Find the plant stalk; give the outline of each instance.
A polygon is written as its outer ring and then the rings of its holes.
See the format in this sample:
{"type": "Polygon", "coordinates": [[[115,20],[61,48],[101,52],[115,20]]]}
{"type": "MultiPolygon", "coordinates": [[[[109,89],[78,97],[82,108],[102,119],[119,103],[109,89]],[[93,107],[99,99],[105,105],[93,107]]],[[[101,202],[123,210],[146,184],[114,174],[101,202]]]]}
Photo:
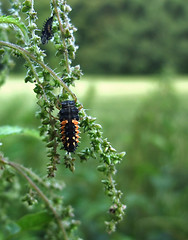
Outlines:
{"type": "Polygon", "coordinates": [[[44,63],[36,58],[36,57],[29,52],[23,48],[15,44],[6,42],[4,41],[0,41],[0,46],[3,46],[11,48],[18,51],[24,56],[26,55],[41,66],[44,69],[50,73],[53,78],[57,80],[60,84],[72,97],[75,101],[76,102],[77,102],[77,98],[76,96],[70,89],[62,80],[60,77],[58,77],[56,73],[49,67],[44,63]]]}
{"type": "Polygon", "coordinates": [[[62,221],[59,216],[55,209],[50,202],[46,196],[41,190],[32,180],[29,176],[25,174],[25,172],[21,169],[23,169],[19,164],[9,161],[5,160],[1,155],[0,157],[0,162],[6,165],[8,165],[15,169],[18,172],[28,181],[31,186],[38,194],[48,207],[51,211],[52,212],[61,231],[63,235],[64,239],[64,240],[68,240],[68,237],[65,229],[63,225],[62,221]]]}

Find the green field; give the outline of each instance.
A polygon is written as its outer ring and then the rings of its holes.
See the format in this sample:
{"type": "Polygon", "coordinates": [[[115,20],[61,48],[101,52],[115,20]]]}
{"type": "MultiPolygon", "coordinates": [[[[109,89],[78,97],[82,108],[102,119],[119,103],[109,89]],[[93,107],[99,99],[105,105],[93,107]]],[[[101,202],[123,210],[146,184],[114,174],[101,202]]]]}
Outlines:
{"type": "MultiPolygon", "coordinates": [[[[128,77],[120,76],[107,76],[109,77],[101,76],[84,76],[80,81],[76,82],[76,87],[71,89],[80,97],[84,97],[87,92],[92,89],[98,97],[114,97],[121,96],[121,97],[129,95],[133,97],[138,94],[139,95],[145,94],[150,92],[155,89],[159,86],[159,81],[163,81],[163,78],[156,77],[140,76],[132,76],[128,77]]],[[[27,84],[24,83],[24,76],[12,76],[8,78],[7,83],[2,87],[1,92],[1,99],[5,95],[9,94],[9,95],[13,96],[16,94],[26,93],[31,95],[32,93],[31,89],[33,88],[33,85],[29,83],[27,84]]],[[[188,93],[188,76],[173,76],[173,85],[179,93],[188,93]]]]}
{"type": "MultiPolygon", "coordinates": [[[[76,83],[75,91],[89,114],[97,117],[97,121],[102,125],[104,134],[112,144],[119,152],[124,151],[128,152],[123,161],[118,167],[117,181],[124,194],[123,199],[127,206],[127,213],[124,221],[120,225],[116,234],[110,236],[104,233],[103,223],[105,218],[102,213],[107,207],[100,183],[100,175],[96,170],[97,162],[90,160],[83,164],[76,162],[76,171],[73,175],[63,165],[59,166],[57,178],[65,180],[67,187],[65,191],[65,200],[75,207],[77,216],[81,219],[81,234],[84,239],[96,240],[105,240],[109,239],[120,240],[186,240],[188,235],[187,226],[188,206],[187,208],[188,195],[187,180],[188,160],[187,162],[188,149],[187,138],[188,130],[187,119],[188,113],[187,98],[188,88],[187,77],[178,77],[173,83],[162,79],[143,77],[103,77],[85,76],[82,81],[76,83]]],[[[26,84],[17,77],[11,77],[0,90],[0,102],[1,106],[0,125],[14,125],[38,129],[39,121],[35,116],[36,106],[31,84],[26,84]]],[[[13,161],[23,163],[26,167],[30,167],[36,172],[43,176],[46,172],[47,159],[44,144],[33,138],[15,135],[2,139],[2,152],[13,161]]],[[[88,144],[87,137],[83,133],[79,149],[88,144]]],[[[14,195],[10,203],[16,208],[20,208],[21,202],[15,202],[14,195]]],[[[37,240],[41,238],[35,232],[32,238],[18,238],[37,240]]],[[[18,216],[7,209],[11,218],[15,220],[18,216]]],[[[4,200],[0,198],[0,204],[4,200]]]]}

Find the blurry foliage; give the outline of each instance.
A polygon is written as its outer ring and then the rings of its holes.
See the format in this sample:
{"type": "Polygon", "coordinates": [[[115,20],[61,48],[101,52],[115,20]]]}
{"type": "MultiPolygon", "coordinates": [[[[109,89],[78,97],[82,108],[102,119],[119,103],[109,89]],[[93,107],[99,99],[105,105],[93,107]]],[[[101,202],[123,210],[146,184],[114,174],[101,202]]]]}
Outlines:
{"type": "MultiPolygon", "coordinates": [[[[144,240],[186,240],[188,235],[187,226],[188,206],[187,170],[188,166],[187,157],[188,153],[187,138],[188,133],[187,120],[188,109],[187,104],[187,96],[178,96],[169,83],[161,83],[158,90],[144,100],[139,97],[135,99],[128,98],[108,99],[92,99],[89,92],[85,99],[86,107],[89,98],[88,106],[92,106],[98,118],[104,124],[104,134],[111,140],[120,151],[125,149],[125,144],[128,154],[128,158],[120,170],[121,175],[117,176],[121,189],[126,187],[128,208],[126,220],[121,225],[118,232],[111,236],[107,235],[101,230],[104,216],[100,216],[102,220],[96,223],[95,218],[99,219],[99,209],[104,209],[104,199],[101,199],[101,190],[98,183],[100,180],[97,174],[88,171],[88,164],[91,169],[96,167],[95,161],[89,161],[86,166],[78,164],[77,174],[73,179],[72,174],[59,171],[59,178],[66,174],[68,190],[65,194],[65,200],[76,207],[76,215],[83,221],[83,238],[88,239],[144,240]],[[91,218],[94,222],[91,225],[91,218]]],[[[79,29],[77,36],[80,47],[78,61],[82,63],[85,71],[92,72],[146,73],[160,71],[164,66],[173,67],[180,72],[187,72],[186,66],[187,58],[187,16],[188,6],[184,0],[145,1],[141,0],[93,1],[84,1],[70,0],[73,10],[73,21],[79,29]],[[99,52],[104,58],[100,57],[99,52]]],[[[1,149],[13,160],[18,158],[42,172],[46,163],[38,160],[45,159],[45,154],[38,140],[34,139],[11,136],[8,141],[5,140],[1,149]]],[[[20,201],[15,201],[24,191],[16,181],[10,182],[15,173],[7,172],[7,182],[0,186],[2,194],[0,198],[1,206],[1,221],[6,222],[6,215],[17,219],[29,210],[20,206],[20,201]]],[[[19,126],[28,126],[35,127],[39,124],[34,117],[34,110],[28,108],[26,112],[27,105],[23,102],[18,103],[11,99],[10,103],[6,102],[6,107],[1,111],[0,122],[14,124],[19,122],[19,126]],[[23,111],[12,112],[16,109],[23,111]]],[[[32,237],[27,235],[21,239],[43,239],[43,231],[40,234],[32,237]]],[[[49,16],[48,12],[42,11],[40,15],[41,27],[43,21],[49,16]]],[[[14,231],[15,226],[10,223],[4,231],[14,231]]],[[[45,9],[44,1],[36,1],[39,8],[45,9]]],[[[0,226],[0,238],[3,238],[2,230],[0,226]]],[[[82,143],[87,144],[87,139],[82,139],[82,143]]],[[[4,7],[7,1],[3,1],[4,7]]]]}
{"type": "MultiPolygon", "coordinates": [[[[97,0],[93,1],[83,0],[68,0],[74,10],[71,14],[72,20],[74,24],[79,30],[76,35],[78,44],[80,47],[76,61],[80,63],[85,73],[104,73],[135,74],[157,73],[169,66],[179,73],[188,73],[187,67],[188,55],[188,24],[188,5],[186,1],[182,0],[166,0],[162,1],[150,0],[119,0],[113,1],[109,0],[101,1],[97,0]]],[[[50,13],[48,7],[49,1],[43,0],[36,2],[37,11],[41,12],[40,13],[39,25],[42,29],[43,22],[48,18],[50,13]]],[[[52,57],[53,47],[50,43],[48,49],[48,55],[50,62],[57,68],[58,62],[52,57]]],[[[3,2],[4,10],[9,3],[4,0],[3,2]]]]}
{"type": "MultiPolygon", "coordinates": [[[[51,0],[49,7],[51,10],[51,20],[46,22],[43,29],[41,39],[36,33],[38,30],[37,21],[40,11],[36,12],[34,6],[34,0],[26,0],[23,2],[19,0],[10,0],[10,8],[7,16],[0,10],[0,21],[1,25],[0,34],[1,39],[0,43],[1,49],[1,70],[2,77],[6,78],[12,65],[12,61],[8,58],[6,54],[18,57],[23,57],[26,61],[25,65],[27,72],[25,79],[25,83],[32,82],[35,86],[33,90],[36,95],[35,101],[37,105],[37,110],[36,115],[40,120],[39,131],[28,128],[28,121],[25,129],[20,121],[19,124],[13,125],[15,108],[12,101],[12,107],[8,113],[8,119],[3,117],[5,124],[0,127],[0,138],[2,138],[0,145],[7,155],[0,151],[0,177],[2,184],[2,192],[9,190],[11,196],[11,189],[7,189],[6,181],[16,182],[18,178],[13,179],[12,172],[11,175],[9,169],[10,167],[27,181],[32,189],[24,196],[23,201],[34,208],[34,204],[38,203],[36,211],[24,213],[21,219],[12,217],[6,204],[4,208],[6,219],[0,225],[4,225],[3,234],[10,239],[19,236],[23,237],[24,231],[29,235],[29,231],[38,230],[40,234],[43,229],[45,233],[44,239],[48,239],[53,240],[62,239],[66,240],[70,239],[81,240],[74,231],[78,226],[80,222],[74,219],[74,214],[71,205],[65,206],[64,201],[62,175],[60,184],[55,180],[55,186],[52,180],[47,181],[47,177],[54,177],[59,165],[64,157],[64,166],[73,172],[75,169],[75,160],[79,159],[82,163],[92,159],[99,162],[95,168],[100,174],[100,180],[103,189],[106,196],[111,199],[111,203],[107,199],[108,207],[108,211],[105,207],[105,216],[104,220],[107,232],[111,233],[116,231],[116,225],[123,220],[124,211],[126,207],[120,200],[123,193],[118,189],[114,176],[117,172],[115,165],[120,163],[126,152],[117,153],[108,140],[109,139],[103,137],[102,126],[96,123],[96,118],[87,114],[83,106],[69,87],[75,85],[75,81],[81,79],[82,73],[79,65],[72,65],[75,58],[77,47],[75,43],[74,33],[77,29],[73,26],[69,17],[69,12],[72,10],[65,0],[51,0]],[[53,34],[54,37],[51,42],[56,50],[53,56],[60,57],[59,61],[61,72],[61,78],[59,69],[53,70],[45,60],[46,53],[40,48],[41,43],[46,44],[53,34]],[[48,175],[42,178],[25,166],[34,167],[29,164],[35,162],[37,168],[42,166],[36,162],[36,158],[40,162],[47,157],[50,159],[47,165],[48,175]],[[79,137],[77,127],[78,122],[75,122],[71,119],[78,120],[83,133],[87,134],[87,146],[76,152],[69,148],[71,143],[75,151],[76,144],[79,137]],[[67,113],[62,111],[58,114],[61,107],[61,102],[67,100],[73,100],[79,110],[69,109],[69,103],[67,106],[67,113]],[[42,141],[45,142],[47,153],[43,158],[39,158],[42,141]],[[32,151],[30,144],[32,140],[26,137],[34,137],[41,140],[41,143],[33,142],[32,147],[32,151]],[[66,137],[66,147],[62,148],[62,140],[66,137]],[[69,122],[74,123],[74,128],[70,129],[69,122]],[[15,139],[11,143],[11,138],[16,135],[20,135],[15,139]],[[10,142],[14,152],[11,157],[10,142]],[[22,22],[22,18],[27,19],[26,25],[22,22]],[[60,120],[65,129],[60,128],[60,120]],[[22,135],[27,135],[23,142],[22,135]],[[78,111],[79,117],[73,115],[78,111]],[[19,161],[24,161],[24,165],[20,164],[19,161]],[[6,171],[11,177],[7,178],[6,171]],[[8,160],[7,156],[14,160],[8,160]],[[27,16],[22,16],[24,12],[27,16]],[[16,34],[11,34],[14,30],[16,34]],[[49,32],[54,31],[49,36],[49,32]],[[63,117],[61,120],[61,113],[63,117]]],[[[87,213],[93,214],[94,205],[91,205],[87,213]]],[[[19,106],[19,110],[24,113],[24,109],[19,106]]],[[[22,180],[19,187],[22,192],[22,180]]],[[[28,108],[27,100],[24,102],[28,108]]],[[[78,195],[78,190],[74,192],[78,195]]],[[[101,194],[97,196],[101,199],[101,194]]],[[[7,197],[5,202],[9,202],[7,197]]],[[[17,105],[18,99],[15,100],[17,105]]],[[[19,214],[23,214],[20,210],[19,214]]]]}
{"type": "MultiPolygon", "coordinates": [[[[135,98],[132,96],[128,96],[116,98],[98,98],[94,89],[90,89],[83,99],[84,104],[90,113],[96,115],[99,121],[104,127],[104,134],[113,142],[115,147],[120,151],[127,148],[127,159],[122,163],[117,176],[118,184],[126,193],[127,210],[126,218],[120,225],[117,232],[109,236],[103,232],[103,222],[106,216],[99,216],[100,209],[104,209],[106,205],[106,199],[101,199],[101,190],[98,183],[101,179],[95,171],[88,171],[88,168],[93,169],[97,167],[96,161],[90,160],[84,164],[76,163],[77,167],[77,174],[72,174],[64,170],[64,166],[58,173],[58,178],[66,177],[67,188],[64,192],[64,200],[69,203],[75,206],[76,211],[75,214],[77,218],[81,219],[82,223],[80,227],[82,232],[80,235],[85,239],[96,240],[138,240],[142,239],[149,240],[186,240],[188,235],[187,228],[187,224],[188,208],[187,204],[188,198],[187,177],[188,166],[187,157],[188,153],[187,138],[188,133],[187,118],[188,113],[187,96],[181,96],[176,93],[170,82],[166,82],[166,78],[162,78],[158,89],[145,97],[139,96],[135,98]],[[88,103],[88,95],[93,96],[88,103]]],[[[17,155],[26,160],[28,164],[33,166],[41,172],[44,167],[45,163],[38,160],[44,159],[43,147],[37,146],[40,142],[34,138],[29,141],[13,135],[14,140],[7,142],[2,147],[5,153],[13,159],[13,154],[17,148],[17,155]],[[38,148],[37,155],[34,149],[38,148]],[[29,148],[30,152],[28,157],[29,148]]],[[[34,109],[28,109],[28,111],[19,112],[15,119],[22,125],[25,125],[26,118],[29,126],[36,127],[36,120],[32,116],[34,109]]],[[[11,100],[0,116],[0,121],[6,122],[6,118],[11,120],[9,116],[10,112],[9,104],[13,108],[12,102],[14,102],[16,109],[16,101],[11,100]]],[[[27,210],[23,208],[15,212],[9,209],[9,216],[20,214],[17,218],[27,210]]],[[[13,193],[16,194],[22,189],[9,193],[13,198],[12,203],[16,209],[20,208],[19,202],[14,201],[13,193]]],[[[82,144],[87,146],[87,139],[82,135],[82,144]]],[[[20,108],[28,107],[24,103],[20,103],[20,108]]],[[[4,195],[8,193],[9,186],[6,193],[2,194],[1,201],[4,199],[4,195]]],[[[41,237],[36,234],[35,240],[41,237]]],[[[19,185],[13,185],[14,189],[19,185]]],[[[13,117],[12,122],[16,123],[13,117]]],[[[29,236],[22,239],[29,239],[29,236]]]]}
{"type": "MultiPolygon", "coordinates": [[[[121,170],[122,174],[121,181],[122,185],[124,184],[128,187],[127,191],[129,192],[127,199],[128,203],[127,218],[128,224],[122,227],[128,235],[132,236],[133,239],[172,240],[178,239],[186,240],[188,235],[186,224],[188,219],[188,209],[187,207],[188,193],[187,183],[188,179],[187,171],[188,167],[187,158],[187,136],[188,128],[185,122],[185,105],[183,100],[176,93],[169,83],[165,83],[165,79],[159,84],[159,89],[148,97],[142,104],[135,117],[132,124],[131,139],[128,149],[128,161],[126,164],[126,168],[121,170]]],[[[186,114],[188,109],[186,107],[186,114]]]]}

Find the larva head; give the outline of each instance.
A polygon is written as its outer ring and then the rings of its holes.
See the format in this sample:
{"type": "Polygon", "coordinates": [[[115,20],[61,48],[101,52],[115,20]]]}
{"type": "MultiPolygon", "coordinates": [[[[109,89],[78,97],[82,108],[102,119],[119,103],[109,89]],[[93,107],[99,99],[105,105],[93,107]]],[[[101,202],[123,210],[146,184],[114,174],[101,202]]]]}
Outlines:
{"type": "Polygon", "coordinates": [[[67,120],[76,119],[78,121],[79,119],[77,106],[76,108],[75,103],[74,101],[66,100],[68,101],[63,101],[62,104],[62,108],[59,113],[59,117],[60,121],[67,120]]]}

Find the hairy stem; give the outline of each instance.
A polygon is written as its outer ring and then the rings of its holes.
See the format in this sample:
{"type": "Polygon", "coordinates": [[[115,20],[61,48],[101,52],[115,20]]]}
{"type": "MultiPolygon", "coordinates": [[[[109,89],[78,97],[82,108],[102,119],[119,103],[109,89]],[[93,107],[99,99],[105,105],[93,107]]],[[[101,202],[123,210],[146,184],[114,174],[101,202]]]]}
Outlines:
{"type": "Polygon", "coordinates": [[[41,190],[32,180],[23,170],[22,166],[16,163],[9,161],[8,161],[1,156],[0,157],[0,162],[6,165],[8,165],[15,169],[18,172],[28,181],[31,186],[38,194],[48,207],[51,211],[53,214],[60,229],[63,235],[64,239],[64,240],[68,240],[68,236],[67,235],[64,227],[62,221],[59,216],[55,209],[50,202],[46,196],[41,190]]]}
{"type": "MultiPolygon", "coordinates": [[[[59,26],[62,36],[64,35],[64,30],[61,22],[61,18],[59,14],[59,12],[57,6],[57,0],[53,0],[53,2],[55,13],[57,17],[59,25],[59,26]]],[[[69,61],[68,50],[67,50],[65,42],[64,37],[62,37],[62,41],[65,48],[65,53],[64,51],[66,66],[67,73],[70,73],[70,68],[69,61]]]]}
{"type": "Polygon", "coordinates": [[[29,57],[25,54],[23,54],[23,56],[26,60],[28,62],[29,66],[33,73],[35,77],[35,79],[36,81],[43,91],[44,97],[47,102],[49,102],[49,100],[48,100],[44,89],[41,83],[40,82],[38,75],[29,57]]]}
{"type": "Polygon", "coordinates": [[[37,63],[44,69],[50,73],[53,78],[57,80],[60,84],[72,97],[75,101],[77,101],[77,97],[76,96],[70,89],[62,80],[60,77],[58,77],[56,73],[49,67],[44,63],[39,60],[33,55],[29,52],[23,48],[15,44],[2,41],[0,41],[0,46],[3,46],[11,48],[18,51],[24,56],[26,55],[28,57],[37,63]]]}
{"type": "Polygon", "coordinates": [[[0,16],[0,25],[1,23],[4,24],[9,24],[13,25],[12,24],[17,26],[19,28],[26,39],[28,43],[29,39],[27,34],[27,30],[24,24],[23,23],[21,24],[19,20],[9,16],[0,16]]]}

